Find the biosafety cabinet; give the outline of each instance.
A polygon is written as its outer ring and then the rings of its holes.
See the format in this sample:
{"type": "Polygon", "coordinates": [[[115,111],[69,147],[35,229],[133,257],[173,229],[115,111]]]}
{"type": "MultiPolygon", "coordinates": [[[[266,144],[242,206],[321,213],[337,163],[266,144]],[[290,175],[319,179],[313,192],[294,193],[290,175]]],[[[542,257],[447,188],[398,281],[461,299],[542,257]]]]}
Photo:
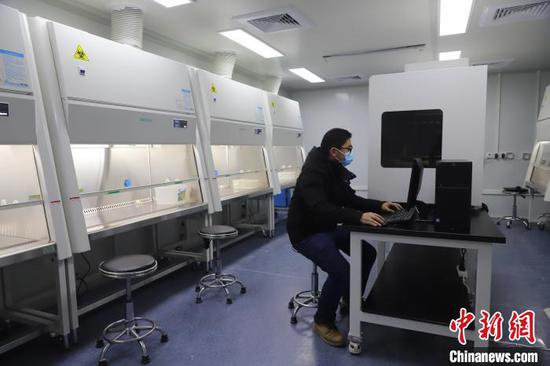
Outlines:
{"type": "Polygon", "coordinates": [[[67,296],[67,262],[71,257],[71,253],[49,139],[26,17],[14,9],[0,5],[0,216],[0,335],[0,354],[47,331],[57,333],[65,337],[66,345],[69,332],[69,304],[67,296]],[[52,313],[50,308],[56,309],[58,313],[52,313]],[[57,296],[52,299],[52,291],[57,296]],[[29,269],[34,271],[32,276],[29,269]]]}
{"type": "Polygon", "coordinates": [[[301,171],[305,156],[303,145],[303,128],[300,110],[299,103],[293,100],[271,93],[267,93],[267,102],[269,110],[269,117],[268,119],[270,139],[270,146],[272,150],[273,162],[273,173],[277,180],[278,188],[275,193],[281,190],[294,187],[297,179],[301,171]]]}
{"type": "Polygon", "coordinates": [[[31,27],[37,55],[41,58],[39,74],[44,85],[46,106],[63,197],[70,209],[66,213],[73,253],[90,251],[90,240],[98,240],[137,229],[153,227],[158,223],[197,213],[206,216],[208,197],[203,180],[199,141],[197,137],[197,120],[189,78],[190,71],[186,65],[46,20],[37,18],[32,20],[31,27]]]}
{"type": "MultiPolygon", "coordinates": [[[[230,208],[230,200],[245,200],[266,198],[267,222],[266,229],[272,232],[274,228],[272,197],[274,183],[271,176],[269,153],[266,148],[267,140],[264,91],[202,70],[198,70],[195,76],[197,88],[201,94],[203,110],[199,117],[203,117],[201,122],[205,132],[205,149],[210,149],[212,158],[208,163],[208,174],[210,178],[212,194],[217,211],[221,211],[222,203],[230,208]]],[[[208,150],[205,154],[208,160],[208,150]]]]}
{"type": "MultiPolygon", "coordinates": [[[[545,90],[536,126],[536,132],[535,143],[531,157],[525,181],[527,186],[531,187],[544,196],[544,201],[550,202],[550,85],[548,85],[545,90]]],[[[550,217],[549,213],[542,215],[547,218],[550,217]]]]}

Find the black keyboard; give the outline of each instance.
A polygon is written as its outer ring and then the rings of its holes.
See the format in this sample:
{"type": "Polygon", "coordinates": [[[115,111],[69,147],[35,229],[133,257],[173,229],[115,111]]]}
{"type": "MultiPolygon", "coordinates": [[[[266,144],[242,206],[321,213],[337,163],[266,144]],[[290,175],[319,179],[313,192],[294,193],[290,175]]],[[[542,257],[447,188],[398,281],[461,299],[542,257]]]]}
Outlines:
{"type": "Polygon", "coordinates": [[[386,216],[384,216],[385,224],[385,225],[399,223],[403,223],[408,222],[414,219],[416,212],[417,212],[415,207],[408,210],[405,209],[397,211],[386,216]]]}

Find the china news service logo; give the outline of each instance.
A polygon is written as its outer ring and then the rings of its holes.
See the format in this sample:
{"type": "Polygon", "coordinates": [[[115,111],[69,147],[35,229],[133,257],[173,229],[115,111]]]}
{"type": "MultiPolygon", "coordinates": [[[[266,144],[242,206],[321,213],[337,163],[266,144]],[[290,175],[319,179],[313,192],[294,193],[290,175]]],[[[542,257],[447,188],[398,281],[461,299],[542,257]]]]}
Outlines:
{"type": "MultiPolygon", "coordinates": [[[[518,341],[522,339],[526,340],[531,344],[536,343],[535,332],[535,313],[531,310],[527,310],[519,314],[515,311],[513,311],[507,323],[510,341],[518,341]]],[[[500,312],[496,312],[492,315],[485,310],[481,310],[481,319],[478,320],[481,326],[478,330],[479,338],[483,340],[489,340],[489,337],[493,337],[494,341],[498,342],[502,339],[504,318],[500,312]]],[[[450,332],[457,333],[457,337],[460,344],[466,345],[466,338],[465,331],[475,319],[475,315],[464,308],[460,308],[460,316],[456,319],[452,319],[449,325],[450,332]]]]}

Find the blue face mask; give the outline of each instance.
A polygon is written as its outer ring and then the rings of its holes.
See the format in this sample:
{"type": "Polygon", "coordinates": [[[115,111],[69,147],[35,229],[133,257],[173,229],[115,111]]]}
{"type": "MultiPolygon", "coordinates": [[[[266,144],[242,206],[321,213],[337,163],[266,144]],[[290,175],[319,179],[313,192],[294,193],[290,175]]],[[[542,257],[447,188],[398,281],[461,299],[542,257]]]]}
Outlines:
{"type": "MultiPolygon", "coordinates": [[[[343,166],[347,166],[351,164],[353,161],[353,156],[351,151],[348,151],[348,153],[344,154],[344,159],[341,161],[340,162],[343,166]]],[[[340,149],[339,151],[341,152],[340,149]]]]}

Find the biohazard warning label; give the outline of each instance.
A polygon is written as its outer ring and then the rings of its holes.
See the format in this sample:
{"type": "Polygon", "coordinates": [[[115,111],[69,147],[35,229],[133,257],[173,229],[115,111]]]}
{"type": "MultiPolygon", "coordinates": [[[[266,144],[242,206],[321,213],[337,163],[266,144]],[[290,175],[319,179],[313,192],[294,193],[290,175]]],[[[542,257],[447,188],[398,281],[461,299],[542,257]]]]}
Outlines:
{"type": "Polygon", "coordinates": [[[89,59],[87,55],[84,50],[80,44],[78,44],[75,52],[73,56],[74,58],[75,59],[83,61],[89,61],[89,59]]]}

